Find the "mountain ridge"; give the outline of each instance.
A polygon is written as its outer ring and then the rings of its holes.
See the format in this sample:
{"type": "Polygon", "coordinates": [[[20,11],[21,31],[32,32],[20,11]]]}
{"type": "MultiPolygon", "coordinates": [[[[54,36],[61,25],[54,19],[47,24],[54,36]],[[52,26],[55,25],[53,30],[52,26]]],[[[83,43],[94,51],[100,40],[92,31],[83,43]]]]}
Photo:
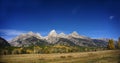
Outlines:
{"type": "MultiPolygon", "coordinates": [[[[52,45],[58,44],[62,44],[66,43],[70,45],[72,43],[79,46],[98,46],[99,45],[101,47],[105,47],[107,45],[107,41],[106,41],[102,39],[92,39],[92,38],[80,35],[75,31],[74,31],[70,34],[66,34],[62,32],[58,34],[55,30],[51,30],[53,31],[50,31],[48,35],[44,37],[42,36],[38,33],[33,33],[32,31],[25,34],[22,34],[16,37],[12,40],[10,42],[11,45],[14,46],[20,46],[24,45],[25,47],[25,45],[30,46],[27,44],[30,44],[31,46],[32,42],[32,41],[36,43],[40,42],[41,44],[45,42],[47,44],[54,44],[52,45]],[[37,40],[34,40],[35,38],[37,40]],[[99,44],[97,43],[100,42],[99,44]],[[32,38],[33,40],[31,40],[32,38]],[[33,38],[34,36],[34,39],[33,38]]],[[[36,45],[38,44],[33,44],[36,45]]]]}

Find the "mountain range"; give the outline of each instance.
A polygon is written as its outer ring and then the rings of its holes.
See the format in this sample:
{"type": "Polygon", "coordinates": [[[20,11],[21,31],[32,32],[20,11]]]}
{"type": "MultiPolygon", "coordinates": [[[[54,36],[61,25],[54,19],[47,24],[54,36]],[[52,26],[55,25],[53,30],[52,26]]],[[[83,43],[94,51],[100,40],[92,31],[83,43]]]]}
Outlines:
{"type": "Polygon", "coordinates": [[[55,30],[51,30],[53,31],[50,31],[48,35],[43,37],[43,35],[42,37],[39,33],[35,33],[31,31],[25,34],[22,34],[14,38],[10,41],[8,42],[12,45],[10,46],[18,46],[16,47],[26,46],[24,47],[35,45],[43,46],[50,45],[57,45],[58,44],[63,45],[74,46],[78,46],[93,47],[106,47],[107,45],[108,40],[100,39],[93,39],[89,37],[79,35],[76,31],[72,32],[71,34],[67,34],[63,33],[63,32],[58,34],[55,30]]]}

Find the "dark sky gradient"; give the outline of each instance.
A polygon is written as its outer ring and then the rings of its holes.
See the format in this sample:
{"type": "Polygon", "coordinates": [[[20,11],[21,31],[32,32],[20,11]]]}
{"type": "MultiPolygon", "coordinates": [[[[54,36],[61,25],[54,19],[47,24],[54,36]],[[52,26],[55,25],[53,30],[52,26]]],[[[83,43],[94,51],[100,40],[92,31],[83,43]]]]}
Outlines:
{"type": "MultiPolygon", "coordinates": [[[[59,32],[63,32],[67,34],[71,33],[72,31],[76,31],[81,35],[90,36],[88,37],[97,38],[112,38],[117,39],[120,35],[120,1],[118,0],[0,0],[0,29],[18,30],[25,31],[29,31],[38,32],[42,34],[40,35],[47,35],[46,32],[48,32],[53,29],[54,29],[59,32]]],[[[0,34],[1,36],[2,34],[2,33],[0,34]]]]}

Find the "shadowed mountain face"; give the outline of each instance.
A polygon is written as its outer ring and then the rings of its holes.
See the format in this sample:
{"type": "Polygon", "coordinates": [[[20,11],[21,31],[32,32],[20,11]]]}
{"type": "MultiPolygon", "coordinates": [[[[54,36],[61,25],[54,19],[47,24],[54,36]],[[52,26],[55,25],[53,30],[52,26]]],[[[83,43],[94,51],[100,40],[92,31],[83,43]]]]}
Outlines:
{"type": "Polygon", "coordinates": [[[54,43],[57,44],[58,44],[70,46],[76,46],[76,44],[69,40],[64,38],[60,38],[58,42],[54,43]]]}
{"type": "Polygon", "coordinates": [[[108,41],[104,40],[97,39],[93,39],[93,41],[97,46],[101,47],[105,46],[103,47],[106,47],[108,41]]]}
{"type": "Polygon", "coordinates": [[[16,42],[11,42],[11,45],[14,46],[18,46],[19,47],[24,46],[24,47],[37,45],[40,46],[48,45],[48,43],[44,40],[39,39],[33,36],[30,37],[25,39],[21,39],[21,38],[15,41],[16,42]]]}
{"type": "Polygon", "coordinates": [[[10,46],[10,45],[6,40],[1,37],[0,38],[0,48],[4,48],[5,47],[10,46]]]}
{"type": "Polygon", "coordinates": [[[63,32],[59,34],[57,34],[55,30],[53,30],[47,35],[49,36],[43,37],[39,34],[37,33],[30,32],[26,34],[22,34],[18,36],[11,41],[10,42],[11,45],[14,46],[18,46],[19,47],[24,46],[28,47],[27,46],[37,45],[42,46],[53,44],[52,45],[60,44],[63,45],[76,46],[80,46],[93,47],[97,47],[95,46],[100,47],[106,47],[107,45],[107,41],[106,40],[96,39],[92,39],[88,37],[82,36],[81,36],[76,32],[75,31],[72,33],[68,35],[64,34],[63,32]]]}

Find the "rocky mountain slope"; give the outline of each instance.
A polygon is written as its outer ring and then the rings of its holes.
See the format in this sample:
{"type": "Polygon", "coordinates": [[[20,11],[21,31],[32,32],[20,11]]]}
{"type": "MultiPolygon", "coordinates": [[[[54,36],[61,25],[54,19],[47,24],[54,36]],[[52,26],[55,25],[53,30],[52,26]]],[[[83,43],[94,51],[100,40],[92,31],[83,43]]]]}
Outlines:
{"type": "Polygon", "coordinates": [[[82,36],[80,35],[75,31],[70,34],[68,34],[68,35],[63,33],[63,32],[59,34],[54,30],[52,30],[48,35],[48,36],[43,37],[38,33],[29,32],[25,34],[22,34],[16,37],[12,40],[10,42],[11,45],[14,46],[20,46],[18,47],[22,46],[26,46],[37,45],[43,46],[41,45],[48,45],[53,44],[51,45],[59,44],[63,45],[78,46],[91,46],[89,47],[93,46],[104,47],[107,45],[107,41],[102,39],[92,39],[88,37],[82,36]]]}
{"type": "Polygon", "coordinates": [[[6,40],[1,37],[0,38],[0,48],[3,48],[7,46],[11,46],[10,45],[6,40]]]}

